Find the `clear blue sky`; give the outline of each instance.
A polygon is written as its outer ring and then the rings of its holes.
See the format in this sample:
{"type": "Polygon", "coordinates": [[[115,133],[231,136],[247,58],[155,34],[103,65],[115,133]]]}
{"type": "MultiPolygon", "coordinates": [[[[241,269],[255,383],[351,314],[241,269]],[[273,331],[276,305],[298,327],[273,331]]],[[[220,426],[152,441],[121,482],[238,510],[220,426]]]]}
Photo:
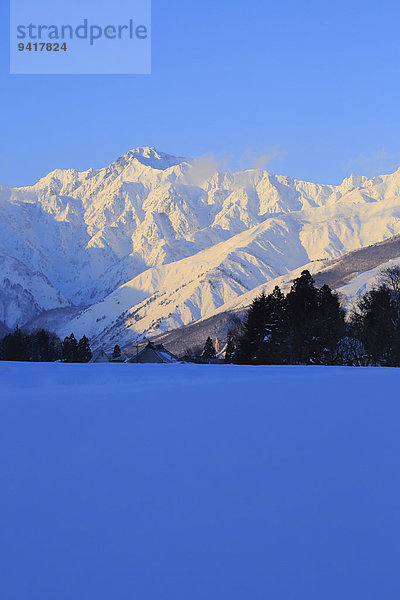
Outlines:
{"type": "Polygon", "coordinates": [[[190,156],[209,154],[229,158],[229,165],[250,166],[256,156],[266,154],[277,155],[268,165],[268,170],[325,183],[337,183],[351,172],[366,174],[393,170],[400,162],[400,5],[398,1],[287,1],[250,0],[246,2],[205,0],[201,2],[153,0],[152,9],[153,66],[151,76],[21,76],[8,74],[8,6],[1,0],[0,106],[1,112],[0,184],[26,186],[56,167],[84,169],[103,166],[129,149],[141,145],[153,145],[166,152],[190,156]]]}

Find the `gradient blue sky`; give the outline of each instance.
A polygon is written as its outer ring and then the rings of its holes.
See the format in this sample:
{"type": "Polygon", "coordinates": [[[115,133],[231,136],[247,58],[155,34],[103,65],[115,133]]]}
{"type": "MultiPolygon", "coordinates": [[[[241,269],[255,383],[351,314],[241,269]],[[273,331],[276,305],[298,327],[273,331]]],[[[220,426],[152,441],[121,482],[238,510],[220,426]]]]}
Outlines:
{"type": "Polygon", "coordinates": [[[0,99],[1,118],[0,183],[8,185],[29,185],[54,168],[75,168],[79,170],[104,166],[129,149],[143,145],[153,145],[166,152],[189,156],[212,154],[233,167],[259,164],[258,156],[275,156],[268,164],[268,170],[322,183],[338,183],[351,172],[370,175],[394,170],[400,163],[400,4],[396,1],[287,1],[249,0],[245,3],[222,0],[204,0],[200,2],[152,0],[153,67],[151,76],[44,76],[8,75],[8,5],[1,0],[0,99]]]}

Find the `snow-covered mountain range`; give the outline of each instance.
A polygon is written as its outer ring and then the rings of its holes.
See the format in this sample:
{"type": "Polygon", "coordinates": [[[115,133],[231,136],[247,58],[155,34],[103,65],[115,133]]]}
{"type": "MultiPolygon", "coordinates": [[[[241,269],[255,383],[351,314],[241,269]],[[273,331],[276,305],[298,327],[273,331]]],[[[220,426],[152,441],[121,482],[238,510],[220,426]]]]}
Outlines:
{"type": "Polygon", "coordinates": [[[61,335],[86,333],[96,345],[131,344],[138,338],[157,334],[209,317],[246,301],[261,287],[310,263],[312,272],[320,271],[328,261],[400,234],[400,171],[370,179],[352,174],[339,186],[313,184],[259,170],[223,172],[214,170],[210,161],[174,157],[150,148],[138,148],[125,154],[103,169],[80,172],[73,170],[55,170],[31,187],[17,188],[0,187],[0,321],[10,328],[18,324],[49,325],[61,335]]]}

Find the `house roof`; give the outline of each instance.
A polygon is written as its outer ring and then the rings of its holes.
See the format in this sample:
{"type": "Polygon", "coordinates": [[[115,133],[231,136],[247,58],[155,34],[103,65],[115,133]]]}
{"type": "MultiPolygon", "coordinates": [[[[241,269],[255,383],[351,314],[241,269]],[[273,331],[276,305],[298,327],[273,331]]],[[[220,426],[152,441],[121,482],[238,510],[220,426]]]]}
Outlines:
{"type": "Polygon", "coordinates": [[[170,352],[161,344],[154,344],[149,342],[144,349],[139,352],[137,356],[135,355],[131,357],[128,361],[132,363],[140,362],[144,363],[148,362],[167,363],[173,363],[178,361],[177,357],[170,352]]]}
{"type": "Polygon", "coordinates": [[[101,358],[108,359],[106,360],[110,361],[110,358],[109,357],[101,347],[99,350],[98,350],[94,353],[90,362],[96,362],[101,358]]]}

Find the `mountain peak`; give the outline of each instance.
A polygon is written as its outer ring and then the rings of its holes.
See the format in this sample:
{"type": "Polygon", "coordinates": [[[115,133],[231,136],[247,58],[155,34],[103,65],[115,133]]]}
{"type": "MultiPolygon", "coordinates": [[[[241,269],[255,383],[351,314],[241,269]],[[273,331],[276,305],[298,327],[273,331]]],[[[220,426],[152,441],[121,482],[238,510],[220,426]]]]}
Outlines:
{"type": "Polygon", "coordinates": [[[129,151],[118,158],[115,162],[119,164],[123,163],[127,164],[131,163],[135,159],[145,166],[149,166],[154,169],[163,170],[179,164],[187,160],[185,157],[178,157],[159,151],[154,146],[145,146],[143,147],[138,147],[129,151]]]}

